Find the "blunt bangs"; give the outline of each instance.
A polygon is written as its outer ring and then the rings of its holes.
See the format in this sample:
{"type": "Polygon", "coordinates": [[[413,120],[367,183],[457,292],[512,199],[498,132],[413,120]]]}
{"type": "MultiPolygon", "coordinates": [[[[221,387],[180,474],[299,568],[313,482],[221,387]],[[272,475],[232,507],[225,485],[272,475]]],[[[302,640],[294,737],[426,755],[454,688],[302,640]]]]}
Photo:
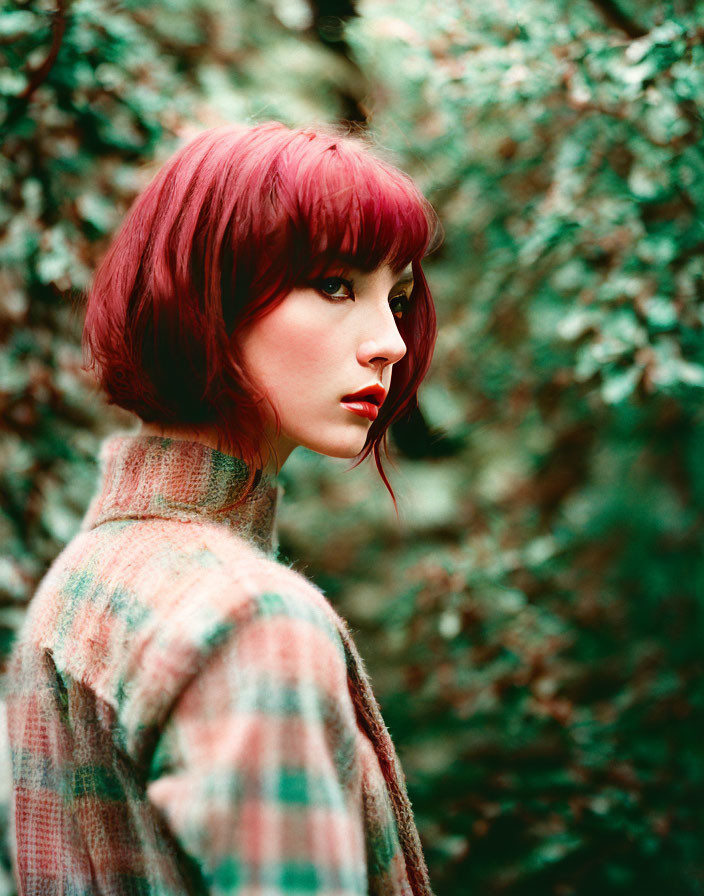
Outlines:
{"type": "Polygon", "coordinates": [[[354,144],[348,139],[324,142],[313,154],[305,144],[291,147],[291,163],[296,164],[300,175],[296,199],[298,208],[291,215],[300,230],[298,237],[307,248],[304,264],[309,270],[302,273],[316,273],[332,262],[342,262],[369,272],[387,263],[395,272],[401,271],[415,258],[423,258],[434,235],[437,224],[434,211],[410,178],[373,156],[359,140],[354,144]]]}
{"type": "Polygon", "coordinates": [[[212,425],[224,449],[242,458],[250,467],[250,486],[263,462],[261,397],[248,378],[239,353],[238,334],[286,298],[290,290],[340,265],[371,271],[386,264],[397,274],[411,264],[413,272],[412,312],[397,322],[408,352],[394,367],[390,392],[369,433],[357,464],[372,452],[382,479],[394,499],[379,456],[390,424],[415,405],[417,390],[429,367],[436,336],[434,304],[419,262],[440,238],[440,224],[431,205],[408,176],[375,154],[368,141],[326,128],[291,129],[276,121],[252,126],[225,125],[201,133],[170,157],[135,201],[96,272],[88,295],[83,335],[84,369],[93,371],[109,402],[132,412],[145,422],[180,427],[212,425]]]}

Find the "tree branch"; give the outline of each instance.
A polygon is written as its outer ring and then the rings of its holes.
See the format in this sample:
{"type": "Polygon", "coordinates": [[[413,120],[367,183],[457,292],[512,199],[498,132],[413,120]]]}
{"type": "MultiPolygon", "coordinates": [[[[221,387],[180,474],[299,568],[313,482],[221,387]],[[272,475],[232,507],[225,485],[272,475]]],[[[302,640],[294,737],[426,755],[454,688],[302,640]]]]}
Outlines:
{"type": "Polygon", "coordinates": [[[590,0],[599,10],[605,19],[612,25],[618,28],[631,38],[635,39],[645,36],[648,32],[621,9],[615,0],[590,0]]]}
{"type": "Polygon", "coordinates": [[[52,43],[48,54],[41,66],[31,73],[27,86],[17,99],[27,103],[37,88],[41,85],[48,75],[57,57],[62,41],[66,26],[66,8],[67,0],[57,0],[57,4],[52,25],[52,43]]]}

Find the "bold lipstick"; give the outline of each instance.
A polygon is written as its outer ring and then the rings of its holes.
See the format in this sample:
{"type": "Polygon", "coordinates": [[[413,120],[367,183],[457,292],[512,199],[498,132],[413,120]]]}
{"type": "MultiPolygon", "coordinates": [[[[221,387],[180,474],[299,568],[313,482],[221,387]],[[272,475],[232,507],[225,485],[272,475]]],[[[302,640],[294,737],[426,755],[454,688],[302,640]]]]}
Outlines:
{"type": "Polygon", "coordinates": [[[341,403],[350,411],[373,421],[377,418],[379,410],[386,396],[386,390],[381,386],[377,384],[373,384],[372,386],[362,389],[355,393],[350,394],[343,397],[341,403]]]}

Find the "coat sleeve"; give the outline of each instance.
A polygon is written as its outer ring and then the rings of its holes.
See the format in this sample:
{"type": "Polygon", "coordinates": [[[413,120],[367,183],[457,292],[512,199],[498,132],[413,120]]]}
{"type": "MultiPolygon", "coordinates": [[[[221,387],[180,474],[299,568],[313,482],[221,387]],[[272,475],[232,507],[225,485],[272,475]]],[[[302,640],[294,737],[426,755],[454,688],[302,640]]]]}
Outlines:
{"type": "Polygon", "coordinates": [[[180,698],[161,737],[148,790],[149,799],[161,812],[181,848],[197,865],[211,893],[244,896],[365,896],[368,892],[356,719],[348,686],[344,648],[337,632],[320,608],[282,595],[265,595],[254,615],[235,627],[180,698]]]}

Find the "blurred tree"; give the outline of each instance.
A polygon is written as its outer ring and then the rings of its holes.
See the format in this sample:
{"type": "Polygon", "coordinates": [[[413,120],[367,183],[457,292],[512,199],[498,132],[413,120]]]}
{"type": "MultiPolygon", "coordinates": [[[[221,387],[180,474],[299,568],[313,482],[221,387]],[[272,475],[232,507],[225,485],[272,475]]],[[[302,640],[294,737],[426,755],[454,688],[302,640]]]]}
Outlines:
{"type": "MultiPolygon", "coordinates": [[[[366,76],[383,85],[370,104],[373,122],[384,143],[400,155],[438,205],[448,236],[429,273],[441,300],[442,331],[423,406],[429,421],[464,437],[465,451],[433,464],[399,463],[409,492],[408,536],[403,543],[383,543],[389,591],[363,622],[384,658],[387,717],[413,780],[439,892],[556,893],[704,893],[703,814],[704,776],[696,758],[704,727],[703,610],[704,286],[702,109],[704,104],[702,5],[529,2],[482,7],[460,3],[363,3],[347,37],[366,76]]],[[[377,571],[381,555],[366,543],[355,568],[377,571]]],[[[360,600],[374,587],[363,576],[360,600]]]]}
{"type": "Polygon", "coordinates": [[[225,120],[369,120],[380,145],[412,172],[441,213],[447,240],[425,265],[438,302],[441,332],[419,413],[394,430],[401,525],[369,465],[339,475],[348,465],[301,451],[288,461],[280,533],[285,556],[301,563],[349,619],[369,664],[382,709],[401,754],[438,896],[475,892],[569,896],[704,893],[704,774],[699,756],[704,724],[704,673],[700,643],[704,619],[704,338],[704,143],[704,3],[679,0],[517,0],[484,6],[455,0],[388,0],[306,4],[302,0],[129,2],[12,0],[0,13],[0,185],[0,402],[2,423],[0,621],[6,651],[37,580],[77,527],[94,483],[97,443],[105,432],[132,419],[106,410],[80,370],[80,292],[132,198],[179,137],[225,120]]]}

